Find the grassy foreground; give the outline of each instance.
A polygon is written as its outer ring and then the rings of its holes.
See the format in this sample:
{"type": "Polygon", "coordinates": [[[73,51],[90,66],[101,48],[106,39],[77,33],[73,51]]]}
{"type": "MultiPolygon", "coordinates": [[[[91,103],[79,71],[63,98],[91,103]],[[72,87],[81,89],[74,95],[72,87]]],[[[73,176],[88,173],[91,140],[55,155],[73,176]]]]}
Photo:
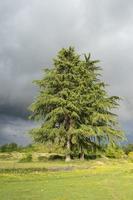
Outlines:
{"type": "Polygon", "coordinates": [[[0,169],[8,168],[9,169],[16,169],[41,168],[45,168],[49,170],[44,172],[39,171],[35,171],[30,173],[21,172],[17,171],[13,172],[12,171],[0,173],[0,199],[5,200],[133,200],[133,163],[129,163],[126,161],[117,162],[119,161],[109,161],[105,162],[101,161],[90,161],[81,163],[79,162],[74,162],[67,164],[63,162],[30,163],[15,163],[8,161],[0,161],[0,169]]]}

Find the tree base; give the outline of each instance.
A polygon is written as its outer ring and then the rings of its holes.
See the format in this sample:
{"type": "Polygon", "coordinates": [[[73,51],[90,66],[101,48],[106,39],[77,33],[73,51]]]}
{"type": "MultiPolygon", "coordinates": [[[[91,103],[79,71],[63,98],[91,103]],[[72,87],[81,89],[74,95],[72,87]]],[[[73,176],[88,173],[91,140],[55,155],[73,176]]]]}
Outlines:
{"type": "Polygon", "coordinates": [[[65,161],[66,162],[70,162],[71,161],[71,157],[68,155],[67,154],[65,161]]]}
{"type": "Polygon", "coordinates": [[[83,152],[80,156],[80,160],[84,161],[84,154],[83,152]]]}

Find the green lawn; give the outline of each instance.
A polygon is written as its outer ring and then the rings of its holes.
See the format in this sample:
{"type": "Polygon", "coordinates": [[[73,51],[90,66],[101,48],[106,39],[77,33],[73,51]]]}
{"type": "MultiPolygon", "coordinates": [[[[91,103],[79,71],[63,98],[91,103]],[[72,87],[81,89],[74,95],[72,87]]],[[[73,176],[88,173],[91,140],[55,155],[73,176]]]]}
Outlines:
{"type": "MultiPolygon", "coordinates": [[[[61,162],[35,163],[25,163],[23,164],[19,163],[15,163],[16,168],[41,167],[45,167],[49,169],[53,169],[52,167],[58,168],[59,167],[75,166],[77,169],[70,171],[58,171],[36,172],[27,174],[13,173],[0,173],[0,200],[133,200],[133,163],[123,162],[109,161],[106,163],[99,161],[90,161],[81,163],[79,162],[75,162],[68,164],[61,162]]],[[[3,164],[1,160],[0,165],[0,169],[3,166],[13,167],[13,163],[4,161],[3,164]]]]}

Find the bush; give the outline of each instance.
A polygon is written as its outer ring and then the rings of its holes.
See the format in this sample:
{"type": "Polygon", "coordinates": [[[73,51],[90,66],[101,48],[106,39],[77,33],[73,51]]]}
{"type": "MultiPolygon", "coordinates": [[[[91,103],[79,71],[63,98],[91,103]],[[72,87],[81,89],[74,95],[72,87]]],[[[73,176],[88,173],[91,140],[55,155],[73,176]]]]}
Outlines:
{"type": "Polygon", "coordinates": [[[32,154],[27,154],[27,155],[22,158],[21,158],[19,162],[32,162],[32,154]]]}
{"type": "Polygon", "coordinates": [[[133,144],[127,144],[123,146],[124,153],[125,152],[128,156],[129,152],[133,152],[133,144]]]}
{"type": "Polygon", "coordinates": [[[0,160],[8,160],[12,159],[12,155],[9,153],[0,153],[0,160]]]}
{"type": "Polygon", "coordinates": [[[26,146],[21,147],[20,151],[26,153],[30,153],[35,151],[35,149],[34,145],[30,144],[29,144],[26,146]]]}
{"type": "Polygon", "coordinates": [[[99,154],[85,154],[85,159],[90,160],[94,160],[98,158],[99,158],[103,157],[99,154]]]}
{"type": "Polygon", "coordinates": [[[128,156],[129,160],[133,162],[133,151],[131,152],[129,152],[128,156]]]}
{"type": "Polygon", "coordinates": [[[47,161],[50,160],[48,161],[55,160],[64,160],[65,158],[65,156],[61,154],[49,154],[47,155],[42,155],[38,157],[38,161],[43,161],[41,162],[46,161],[47,161]]]}
{"type": "Polygon", "coordinates": [[[110,146],[106,149],[105,153],[105,157],[106,156],[110,158],[117,158],[117,159],[125,157],[125,155],[124,151],[120,148],[116,146],[110,146]]]}
{"type": "Polygon", "coordinates": [[[39,156],[38,159],[38,161],[43,162],[48,160],[48,157],[46,156],[39,156]]]}
{"type": "Polygon", "coordinates": [[[65,156],[61,154],[50,154],[48,158],[48,160],[64,160],[65,158],[65,156]]]}

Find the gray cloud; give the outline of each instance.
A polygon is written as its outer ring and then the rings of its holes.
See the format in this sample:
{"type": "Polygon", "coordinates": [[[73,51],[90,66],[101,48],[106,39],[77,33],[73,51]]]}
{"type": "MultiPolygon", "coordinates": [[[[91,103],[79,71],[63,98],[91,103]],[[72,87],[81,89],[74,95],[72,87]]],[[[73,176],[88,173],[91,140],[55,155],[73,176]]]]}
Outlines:
{"type": "Polygon", "coordinates": [[[19,144],[20,145],[25,145],[32,142],[32,141],[28,134],[29,129],[33,128],[36,125],[29,121],[25,120],[18,117],[8,117],[3,115],[0,120],[1,133],[0,136],[0,145],[5,143],[9,143],[14,142],[19,144]],[[6,121],[6,126],[5,124],[6,121]]]}
{"type": "Polygon", "coordinates": [[[101,0],[100,2],[97,0],[54,0],[56,1],[48,0],[44,1],[38,0],[25,0],[21,1],[13,0],[0,1],[0,78],[0,120],[3,120],[0,124],[1,129],[0,134],[1,135],[0,140],[4,140],[2,138],[7,138],[6,132],[10,133],[9,135],[13,135],[13,130],[15,133],[15,126],[19,132],[23,133],[22,126],[19,122],[20,118],[26,125],[26,127],[30,127],[29,122],[26,120],[28,115],[27,110],[28,105],[32,102],[34,97],[37,93],[37,88],[32,84],[32,80],[41,77],[41,68],[51,66],[51,60],[56,54],[59,49],[71,45],[75,46],[80,53],[91,52],[93,57],[101,60],[101,65],[103,68],[103,78],[110,86],[107,90],[112,94],[120,95],[124,99],[118,112],[121,122],[126,129],[131,130],[133,117],[133,96],[132,89],[133,81],[132,77],[133,71],[133,58],[132,60],[133,42],[132,38],[133,32],[133,14],[132,10],[133,6],[133,1],[117,0],[101,0]],[[14,122],[14,128],[8,130],[9,124],[9,119],[14,122]]]}

